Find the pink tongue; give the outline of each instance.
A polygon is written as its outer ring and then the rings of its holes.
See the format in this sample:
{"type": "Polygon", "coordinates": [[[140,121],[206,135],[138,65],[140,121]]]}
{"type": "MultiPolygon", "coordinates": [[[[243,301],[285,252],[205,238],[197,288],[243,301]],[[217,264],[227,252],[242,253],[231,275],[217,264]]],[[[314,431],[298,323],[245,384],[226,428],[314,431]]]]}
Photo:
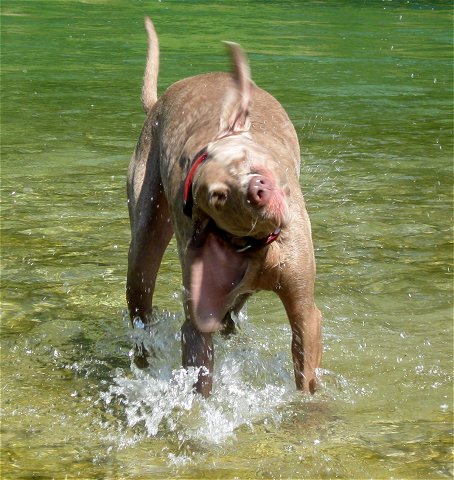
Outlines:
{"type": "Polygon", "coordinates": [[[190,287],[190,296],[192,303],[193,320],[199,330],[203,332],[212,332],[220,329],[224,317],[232,300],[229,296],[244,276],[247,264],[246,257],[231,250],[219,238],[212,234],[208,234],[203,246],[195,252],[196,254],[191,266],[190,287]]]}

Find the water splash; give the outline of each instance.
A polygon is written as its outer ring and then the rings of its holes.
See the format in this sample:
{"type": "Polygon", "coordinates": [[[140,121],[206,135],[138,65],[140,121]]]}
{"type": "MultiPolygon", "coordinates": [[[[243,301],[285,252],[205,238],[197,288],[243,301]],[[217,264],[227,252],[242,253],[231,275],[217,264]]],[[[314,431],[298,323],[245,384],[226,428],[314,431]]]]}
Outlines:
{"type": "Polygon", "coordinates": [[[134,342],[141,342],[153,353],[149,368],[140,371],[132,362],[130,371],[118,369],[108,390],[101,394],[102,403],[117,417],[122,417],[122,430],[128,429],[142,437],[171,436],[180,446],[191,441],[203,446],[224,444],[228,439],[235,437],[235,430],[242,426],[252,428],[258,422],[265,421],[280,422],[279,406],[290,400],[295,394],[290,361],[276,342],[255,331],[255,327],[246,322],[243,314],[241,332],[228,339],[215,337],[216,362],[213,393],[207,400],[193,392],[193,385],[197,378],[199,369],[193,368],[186,370],[180,367],[180,333],[181,317],[167,312],[154,315],[156,320],[150,329],[138,329],[133,331],[134,342]]]}

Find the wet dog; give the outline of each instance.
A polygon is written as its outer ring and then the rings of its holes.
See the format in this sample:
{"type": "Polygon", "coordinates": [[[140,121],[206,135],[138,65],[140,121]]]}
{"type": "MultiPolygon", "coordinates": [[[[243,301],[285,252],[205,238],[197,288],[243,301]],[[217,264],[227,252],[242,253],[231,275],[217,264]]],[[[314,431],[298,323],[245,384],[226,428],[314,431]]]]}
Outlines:
{"type": "MultiPolygon", "coordinates": [[[[148,326],[152,323],[152,298],[160,262],[172,235],[176,235],[184,289],[185,322],[182,327],[182,362],[184,367],[200,367],[196,390],[205,396],[211,392],[214,355],[213,334],[217,331],[230,332],[234,330],[233,316],[240,311],[250,294],[260,290],[274,290],[283,303],[292,329],[292,354],[297,389],[313,393],[316,385],[315,372],[321,361],[321,315],[314,303],[315,264],[310,223],[299,183],[300,153],[296,132],[286,113],[277,100],[252,82],[247,60],[237,44],[227,43],[233,62],[232,73],[208,73],[177,81],[158,99],[157,86],[159,51],[157,34],[150,19],[146,17],[145,24],[148,36],[148,51],[142,95],[142,101],[147,117],[129,167],[128,178],[128,199],[132,236],[128,260],[127,299],[132,324],[148,326]]],[[[136,351],[136,364],[146,365],[147,351],[136,351]]]]}

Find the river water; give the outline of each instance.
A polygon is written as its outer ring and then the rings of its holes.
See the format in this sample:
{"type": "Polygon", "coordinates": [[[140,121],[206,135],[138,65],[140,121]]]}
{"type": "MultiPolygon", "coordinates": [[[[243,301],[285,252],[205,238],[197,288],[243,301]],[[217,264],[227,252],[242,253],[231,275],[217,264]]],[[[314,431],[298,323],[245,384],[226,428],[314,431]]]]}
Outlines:
{"type": "Polygon", "coordinates": [[[295,478],[453,478],[452,174],[453,148],[452,1],[309,1],[267,2],[70,0],[2,1],[2,127],[1,194],[2,326],[1,331],[2,479],[295,478]],[[303,162],[301,181],[311,215],[318,268],[317,303],[323,313],[324,355],[318,394],[309,399],[294,391],[290,354],[290,331],[282,307],[271,294],[254,296],[242,318],[241,333],[229,339],[216,338],[217,359],[214,394],[206,401],[190,393],[194,373],[180,370],[179,327],[182,321],[180,274],[174,243],[169,246],[161,269],[156,296],[158,322],[152,340],[157,351],[150,370],[141,372],[131,367],[129,353],[134,340],[125,315],[125,276],[129,234],[125,188],[127,165],[144,120],[139,99],[146,46],[142,17],[152,15],[161,40],[160,92],[181,77],[229,67],[222,40],[238,41],[249,54],[254,81],[277,97],[289,112],[300,138],[303,162]]]}

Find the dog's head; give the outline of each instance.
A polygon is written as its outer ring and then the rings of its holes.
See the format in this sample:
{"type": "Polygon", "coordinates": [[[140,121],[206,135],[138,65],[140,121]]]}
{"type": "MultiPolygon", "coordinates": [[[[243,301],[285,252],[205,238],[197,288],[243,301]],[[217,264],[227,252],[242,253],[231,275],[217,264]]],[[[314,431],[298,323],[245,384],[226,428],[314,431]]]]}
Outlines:
{"type": "Polygon", "coordinates": [[[246,136],[236,135],[218,140],[208,147],[208,157],[198,170],[194,178],[193,188],[194,202],[197,209],[213,220],[219,228],[237,237],[246,237],[263,238],[276,230],[285,226],[288,220],[288,208],[285,189],[286,180],[284,172],[279,172],[276,167],[276,163],[269,153],[246,136]]]}
{"type": "Polygon", "coordinates": [[[219,228],[234,236],[262,238],[283,227],[288,221],[288,206],[286,198],[287,181],[285,169],[279,169],[279,163],[267,149],[253,141],[249,133],[251,126],[249,113],[252,91],[252,85],[248,63],[238,44],[228,43],[234,67],[233,72],[235,87],[226,94],[220,120],[218,137],[207,146],[206,159],[194,175],[192,191],[195,205],[200,214],[210,217],[219,228]]]}

